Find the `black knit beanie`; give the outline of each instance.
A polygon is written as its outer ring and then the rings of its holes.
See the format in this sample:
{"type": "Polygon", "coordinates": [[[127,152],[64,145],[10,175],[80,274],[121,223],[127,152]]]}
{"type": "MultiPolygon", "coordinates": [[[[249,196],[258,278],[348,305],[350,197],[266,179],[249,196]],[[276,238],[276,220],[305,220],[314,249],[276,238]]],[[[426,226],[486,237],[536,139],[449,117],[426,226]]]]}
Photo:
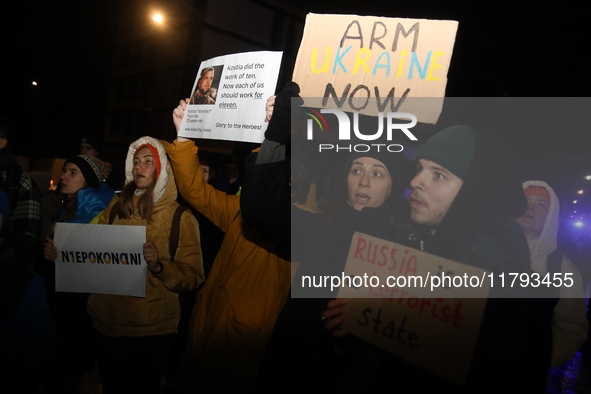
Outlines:
{"type": "Polygon", "coordinates": [[[89,187],[95,188],[99,187],[102,182],[107,179],[112,170],[112,166],[108,163],[104,162],[96,157],[89,155],[79,155],[68,159],[64,164],[71,163],[76,165],[80,170],[85,179],[85,180],[89,187]]]}
{"type": "Polygon", "coordinates": [[[415,157],[416,160],[423,159],[434,162],[443,167],[461,179],[465,180],[471,165],[475,149],[475,135],[473,130],[468,126],[451,126],[436,134],[417,150],[415,157]]]}

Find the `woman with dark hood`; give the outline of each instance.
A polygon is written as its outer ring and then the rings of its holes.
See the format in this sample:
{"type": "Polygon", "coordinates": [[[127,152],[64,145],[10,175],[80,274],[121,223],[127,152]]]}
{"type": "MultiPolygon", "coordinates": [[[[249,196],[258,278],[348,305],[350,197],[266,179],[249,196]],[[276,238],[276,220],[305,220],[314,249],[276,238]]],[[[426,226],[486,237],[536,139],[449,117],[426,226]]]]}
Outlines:
{"type": "Polygon", "coordinates": [[[257,381],[259,388],[270,388],[290,377],[297,376],[297,388],[311,387],[328,389],[334,382],[324,379],[336,370],[356,358],[366,345],[352,336],[345,345],[348,354],[346,359],[334,356],[331,339],[324,329],[321,318],[328,299],[336,297],[337,289],[331,291],[330,286],[303,286],[303,276],[309,277],[317,283],[320,277],[327,275],[339,275],[343,272],[353,234],[357,231],[381,238],[389,239],[393,222],[404,216],[404,204],[401,204],[400,182],[401,164],[397,155],[389,152],[352,152],[347,158],[337,187],[332,196],[324,206],[324,213],[318,215],[318,225],[303,231],[292,231],[292,262],[299,262],[297,273],[292,281],[291,296],[276,323],[257,381]]]}

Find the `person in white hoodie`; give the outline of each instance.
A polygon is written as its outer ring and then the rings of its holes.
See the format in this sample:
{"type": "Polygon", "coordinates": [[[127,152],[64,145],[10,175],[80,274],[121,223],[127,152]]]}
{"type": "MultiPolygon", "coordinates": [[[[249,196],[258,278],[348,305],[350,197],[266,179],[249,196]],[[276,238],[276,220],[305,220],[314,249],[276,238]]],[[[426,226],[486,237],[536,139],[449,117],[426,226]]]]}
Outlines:
{"type": "Polygon", "coordinates": [[[561,286],[558,293],[559,297],[554,308],[552,323],[552,349],[551,368],[561,365],[572,359],[587,337],[588,324],[581,275],[569,258],[558,249],[557,236],[560,204],[556,195],[551,187],[543,181],[529,181],[522,183],[528,204],[527,212],[517,220],[521,227],[528,241],[531,259],[531,269],[540,274],[542,280],[547,273],[551,274],[550,282],[554,283],[554,273],[561,273],[564,280],[566,273],[572,273],[573,285],[569,287],[561,286]]]}

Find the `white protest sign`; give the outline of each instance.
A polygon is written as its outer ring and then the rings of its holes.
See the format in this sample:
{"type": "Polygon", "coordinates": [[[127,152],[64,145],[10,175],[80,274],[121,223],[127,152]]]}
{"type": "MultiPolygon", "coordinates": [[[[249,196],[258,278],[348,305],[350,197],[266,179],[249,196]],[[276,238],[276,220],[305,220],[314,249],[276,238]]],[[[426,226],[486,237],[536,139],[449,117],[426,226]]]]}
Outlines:
{"type": "Polygon", "coordinates": [[[145,226],[130,226],[64,223],[56,223],[54,243],[58,251],[58,257],[56,261],[56,291],[124,295],[140,297],[145,297],[145,290],[147,270],[147,265],[143,256],[143,246],[146,241],[146,231],[145,226]]]}
{"type": "Polygon", "coordinates": [[[467,288],[460,286],[438,287],[432,289],[430,279],[425,282],[417,279],[435,276],[444,271],[449,276],[487,278],[488,272],[475,267],[469,266],[438,257],[427,253],[357,232],[353,237],[343,277],[356,277],[368,275],[375,286],[364,286],[358,281],[357,287],[342,287],[337,297],[349,299],[345,311],[346,320],[342,327],[347,331],[411,363],[459,384],[463,384],[468,372],[477,340],[490,286],[489,282],[483,280],[482,287],[478,286],[468,289],[475,298],[465,298],[467,288]]]}
{"type": "Polygon", "coordinates": [[[267,99],[274,94],[281,62],[282,52],[261,51],[236,54],[217,57],[201,63],[191,94],[191,98],[180,127],[179,135],[188,138],[201,138],[259,143],[263,141],[267,125],[264,121],[266,115],[265,108],[267,99]]]}
{"type": "Polygon", "coordinates": [[[454,21],[347,15],[330,15],[308,14],[293,74],[293,80],[299,84],[301,98],[323,98],[321,107],[376,116],[380,112],[406,112],[414,114],[419,122],[435,124],[441,112],[458,22],[454,21]],[[413,98],[433,98],[430,100],[409,100],[413,98]]]}

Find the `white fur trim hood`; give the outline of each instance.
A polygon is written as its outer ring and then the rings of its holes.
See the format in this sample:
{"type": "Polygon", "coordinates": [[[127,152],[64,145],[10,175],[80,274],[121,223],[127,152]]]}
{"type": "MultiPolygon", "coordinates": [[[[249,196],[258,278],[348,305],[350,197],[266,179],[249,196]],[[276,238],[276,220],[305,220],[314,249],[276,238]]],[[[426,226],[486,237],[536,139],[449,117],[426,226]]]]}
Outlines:
{"type": "Polygon", "coordinates": [[[547,183],[542,181],[532,180],[523,183],[523,190],[533,186],[545,188],[550,196],[550,203],[548,212],[540,237],[528,241],[532,263],[532,268],[537,272],[546,272],[546,259],[547,255],[553,252],[557,247],[557,236],[559,213],[560,205],[557,197],[553,190],[547,183]]]}
{"type": "MultiPolygon", "coordinates": [[[[160,175],[159,175],[154,188],[154,203],[156,203],[163,195],[168,183],[170,176],[170,166],[168,165],[168,161],[166,151],[163,145],[156,139],[148,136],[144,136],[130,144],[127,155],[125,165],[125,170],[126,184],[135,181],[132,173],[134,156],[139,146],[146,144],[152,145],[158,152],[161,165],[160,175]]],[[[136,196],[142,193],[138,190],[136,190],[136,196]]]]}

